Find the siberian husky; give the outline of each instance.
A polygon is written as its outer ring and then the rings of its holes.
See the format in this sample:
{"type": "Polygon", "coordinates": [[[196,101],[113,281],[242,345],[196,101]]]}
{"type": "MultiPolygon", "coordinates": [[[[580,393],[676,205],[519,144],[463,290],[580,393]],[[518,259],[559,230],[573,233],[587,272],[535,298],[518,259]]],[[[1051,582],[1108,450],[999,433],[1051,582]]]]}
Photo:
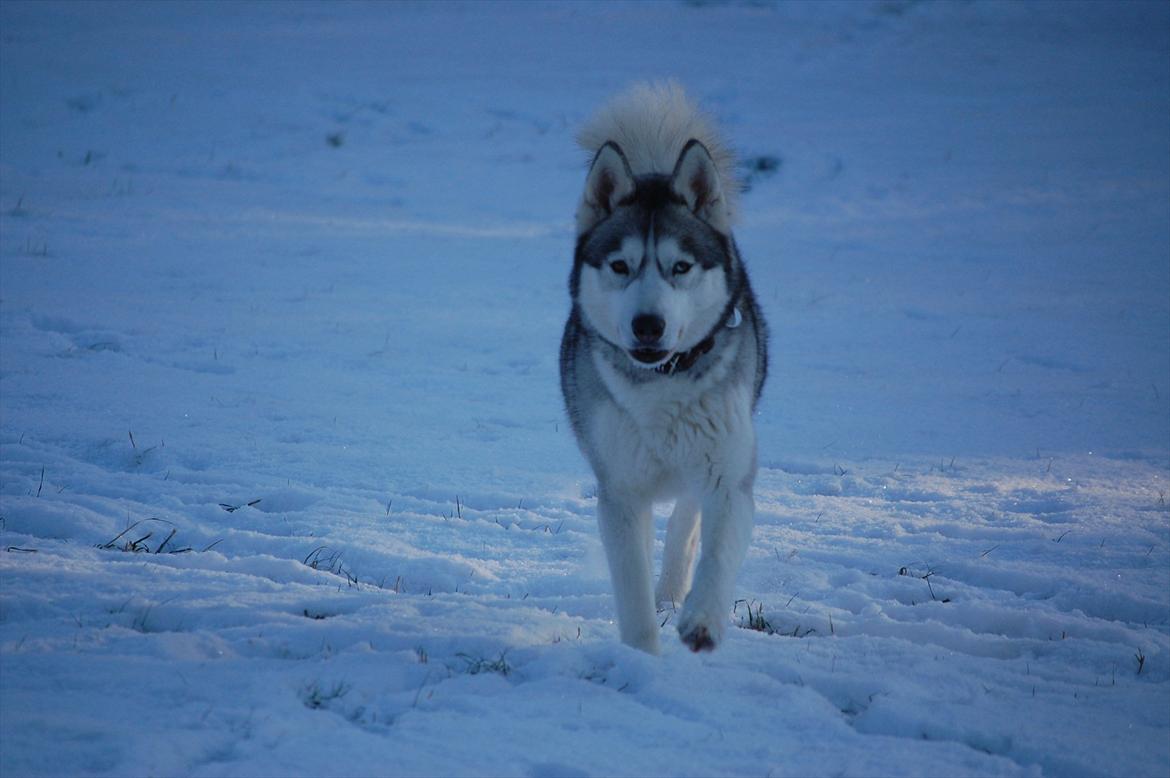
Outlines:
{"type": "Polygon", "coordinates": [[[712,650],[724,639],[737,574],[749,544],[754,515],[753,486],[757,465],[753,414],[766,374],[766,328],[731,233],[737,195],[732,157],[707,120],[676,84],[638,85],[615,99],[584,127],[578,141],[593,157],[576,215],[577,239],[569,285],[572,307],[561,343],[560,372],[565,404],[576,438],[598,479],[598,520],[614,591],[619,632],[623,642],[653,654],[660,650],[656,606],[681,606],[676,621],[681,640],[694,652],[712,650]],[[656,587],[652,579],[653,502],[676,500],[666,531],[662,570],[656,587]]]}

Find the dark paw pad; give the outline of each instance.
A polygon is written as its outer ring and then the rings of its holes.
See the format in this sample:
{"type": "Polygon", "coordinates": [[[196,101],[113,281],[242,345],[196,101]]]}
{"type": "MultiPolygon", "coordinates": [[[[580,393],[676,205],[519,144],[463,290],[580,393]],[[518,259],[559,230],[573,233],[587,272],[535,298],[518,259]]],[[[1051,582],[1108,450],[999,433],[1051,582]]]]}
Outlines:
{"type": "Polygon", "coordinates": [[[707,628],[703,626],[698,626],[682,636],[682,640],[693,652],[708,651],[713,651],[716,645],[707,628]]]}

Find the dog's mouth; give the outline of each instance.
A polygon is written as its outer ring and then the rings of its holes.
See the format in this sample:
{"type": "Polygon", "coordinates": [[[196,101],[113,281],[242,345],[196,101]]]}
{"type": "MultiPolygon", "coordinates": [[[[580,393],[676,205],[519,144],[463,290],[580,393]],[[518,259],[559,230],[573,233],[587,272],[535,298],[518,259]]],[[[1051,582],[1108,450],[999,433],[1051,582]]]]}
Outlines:
{"type": "Polygon", "coordinates": [[[644,365],[651,366],[661,362],[671,353],[667,350],[644,348],[637,349],[632,349],[628,352],[633,359],[644,365]]]}

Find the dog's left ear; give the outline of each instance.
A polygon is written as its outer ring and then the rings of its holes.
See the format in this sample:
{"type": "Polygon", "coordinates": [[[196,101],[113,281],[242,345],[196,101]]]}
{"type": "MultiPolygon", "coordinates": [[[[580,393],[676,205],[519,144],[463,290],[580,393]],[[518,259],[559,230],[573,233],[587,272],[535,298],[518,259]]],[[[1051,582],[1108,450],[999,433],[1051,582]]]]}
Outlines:
{"type": "Polygon", "coordinates": [[[730,220],[716,165],[706,147],[699,140],[692,139],[685,145],[676,163],[671,180],[672,190],[684,199],[691,211],[721,233],[728,234],[730,227],[730,220]]]}

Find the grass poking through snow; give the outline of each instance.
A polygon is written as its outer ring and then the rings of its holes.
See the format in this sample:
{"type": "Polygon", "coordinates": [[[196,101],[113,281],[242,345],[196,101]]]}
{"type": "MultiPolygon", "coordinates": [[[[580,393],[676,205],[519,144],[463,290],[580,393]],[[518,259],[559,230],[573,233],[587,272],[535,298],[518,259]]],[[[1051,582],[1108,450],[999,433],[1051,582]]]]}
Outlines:
{"type": "MultiPolygon", "coordinates": [[[[152,517],[134,522],[121,532],[105,543],[99,544],[95,547],[105,550],[117,550],[130,553],[148,553],[157,554],[161,553],[176,554],[192,552],[194,548],[190,546],[180,547],[172,542],[179,530],[172,522],[156,517],[152,517]],[[147,529],[142,525],[151,525],[151,523],[163,524],[169,527],[161,541],[155,541],[156,529],[147,529]]],[[[218,539],[201,550],[206,552],[222,541],[218,539]]]]}

